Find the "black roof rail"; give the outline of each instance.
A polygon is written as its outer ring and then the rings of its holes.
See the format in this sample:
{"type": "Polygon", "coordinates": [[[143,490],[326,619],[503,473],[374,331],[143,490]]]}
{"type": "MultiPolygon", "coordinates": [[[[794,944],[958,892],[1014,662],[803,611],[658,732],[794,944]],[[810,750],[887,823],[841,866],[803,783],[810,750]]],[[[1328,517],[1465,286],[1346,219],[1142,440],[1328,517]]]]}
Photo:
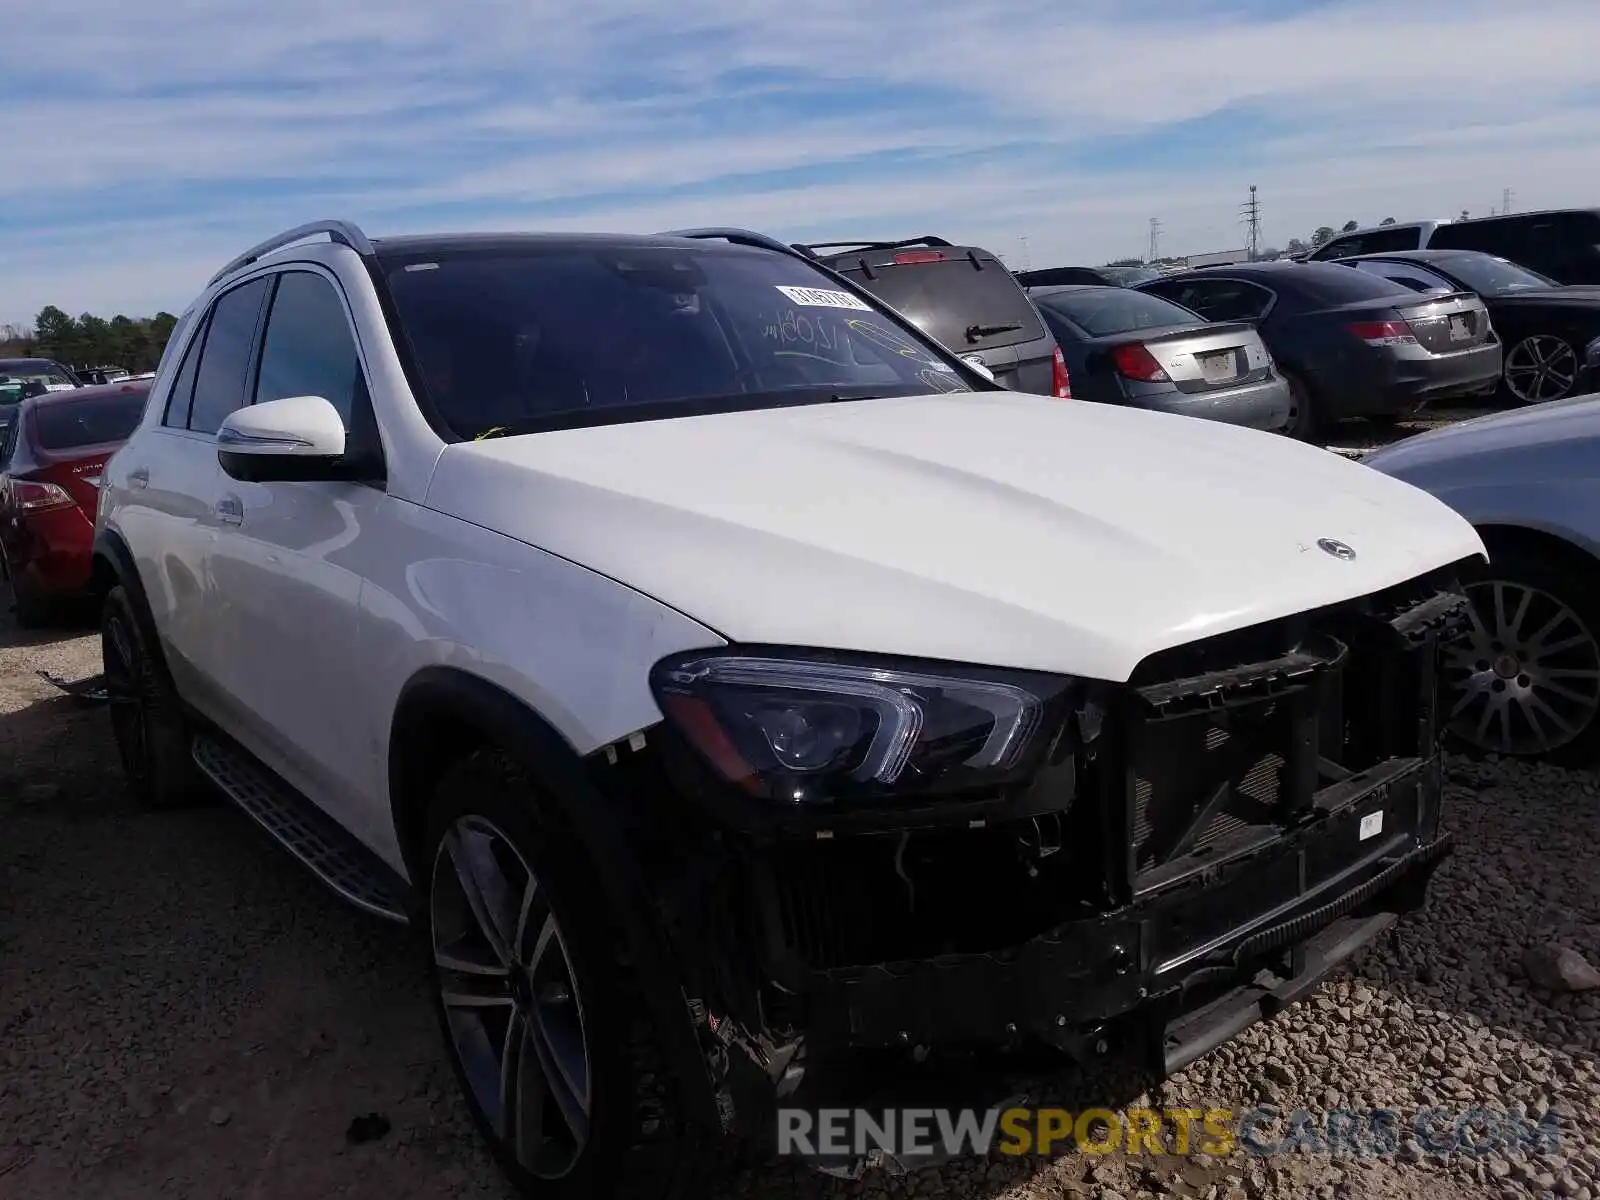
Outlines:
{"type": "Polygon", "coordinates": [[[888,250],[917,246],[940,247],[950,247],[954,244],[943,238],[932,235],[925,235],[916,237],[893,241],[850,241],[815,243],[806,244],[803,248],[814,253],[820,251],[845,251],[888,250]]]}
{"type": "Polygon", "coordinates": [[[772,250],[792,256],[815,257],[808,254],[803,247],[789,244],[765,234],[737,227],[698,227],[664,231],[656,236],[705,240],[718,239],[737,244],[772,250]]]}
{"type": "Polygon", "coordinates": [[[347,221],[331,219],[308,223],[283,232],[258,244],[232,260],[210,279],[208,287],[240,269],[251,264],[264,255],[316,235],[325,234],[334,242],[345,245],[364,257],[370,257],[375,252],[372,243],[357,225],[347,221]]]}

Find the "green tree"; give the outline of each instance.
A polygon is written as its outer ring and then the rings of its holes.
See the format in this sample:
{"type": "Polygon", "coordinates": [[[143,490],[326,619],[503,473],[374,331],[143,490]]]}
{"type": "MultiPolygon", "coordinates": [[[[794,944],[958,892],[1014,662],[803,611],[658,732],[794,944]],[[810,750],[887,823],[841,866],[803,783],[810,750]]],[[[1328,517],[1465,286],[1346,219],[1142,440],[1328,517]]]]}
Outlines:
{"type": "Polygon", "coordinates": [[[1352,232],[1359,228],[1359,223],[1353,219],[1346,222],[1341,228],[1341,232],[1347,233],[1352,232]]]}
{"type": "Polygon", "coordinates": [[[1379,224],[1385,226],[1396,224],[1395,217],[1389,216],[1383,219],[1379,224]]]}
{"type": "Polygon", "coordinates": [[[71,366],[116,365],[135,372],[149,371],[155,367],[178,319],[165,311],[148,318],[117,314],[108,319],[88,312],[75,319],[56,306],[46,306],[36,317],[32,331],[4,331],[7,335],[0,340],[13,354],[29,351],[60,360],[71,366]]]}
{"type": "Polygon", "coordinates": [[[1313,234],[1311,240],[1311,244],[1313,248],[1320,247],[1335,236],[1335,230],[1330,226],[1325,225],[1318,228],[1313,234]]]}
{"type": "Polygon", "coordinates": [[[1288,240],[1284,252],[1291,257],[1308,253],[1312,247],[1303,240],[1296,237],[1288,240]]]}

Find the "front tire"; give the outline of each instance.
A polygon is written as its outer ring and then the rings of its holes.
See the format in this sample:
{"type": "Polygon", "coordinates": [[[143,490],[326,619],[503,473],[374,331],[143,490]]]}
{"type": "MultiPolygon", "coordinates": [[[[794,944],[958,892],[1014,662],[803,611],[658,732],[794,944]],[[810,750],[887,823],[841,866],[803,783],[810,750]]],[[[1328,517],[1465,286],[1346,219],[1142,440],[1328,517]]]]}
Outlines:
{"type": "Polygon", "coordinates": [[[1450,689],[1448,720],[1451,733],[1476,751],[1519,757],[1540,757],[1562,766],[1588,766],[1600,758],[1600,565],[1570,563],[1518,547],[1494,552],[1481,577],[1466,584],[1473,617],[1470,633],[1446,655],[1445,679],[1450,689]]]}
{"type": "Polygon", "coordinates": [[[192,758],[192,732],[157,648],[137,616],[125,587],[117,585],[107,594],[102,612],[101,633],[103,664],[113,731],[128,787],[136,802],[147,808],[174,808],[208,799],[211,793],[192,758]]]}
{"type": "Polygon", "coordinates": [[[480,749],[448,772],[431,805],[425,848],[425,927],[434,1005],[449,1056],[473,1119],[504,1172],[525,1194],[544,1200],[664,1200],[690,1192],[708,1164],[699,1129],[686,1122],[625,951],[626,940],[579,842],[524,768],[510,754],[480,749]]]}

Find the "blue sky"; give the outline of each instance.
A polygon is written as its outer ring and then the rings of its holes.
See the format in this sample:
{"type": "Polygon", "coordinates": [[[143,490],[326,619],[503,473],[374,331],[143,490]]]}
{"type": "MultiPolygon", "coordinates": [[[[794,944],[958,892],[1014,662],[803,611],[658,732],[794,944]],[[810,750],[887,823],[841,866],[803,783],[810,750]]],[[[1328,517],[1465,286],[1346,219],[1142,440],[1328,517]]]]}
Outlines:
{"type": "Polygon", "coordinates": [[[398,0],[171,0],[155,7],[100,0],[59,0],[9,24],[0,120],[0,322],[26,322],[46,302],[77,312],[179,310],[220,262],[274,230],[326,215],[356,219],[373,234],[452,228],[658,229],[689,224],[739,224],[816,241],[936,233],[1039,265],[1099,261],[1144,250],[1150,217],[1161,218],[1163,250],[1194,253],[1244,244],[1237,214],[1251,182],[1260,187],[1267,241],[1278,245],[1321,224],[1487,212],[1511,186],[1517,208],[1600,202],[1600,8],[1593,0],[1456,1],[1448,9],[1383,0],[1137,0],[1116,4],[1047,0],[686,0],[673,6],[398,0]]]}

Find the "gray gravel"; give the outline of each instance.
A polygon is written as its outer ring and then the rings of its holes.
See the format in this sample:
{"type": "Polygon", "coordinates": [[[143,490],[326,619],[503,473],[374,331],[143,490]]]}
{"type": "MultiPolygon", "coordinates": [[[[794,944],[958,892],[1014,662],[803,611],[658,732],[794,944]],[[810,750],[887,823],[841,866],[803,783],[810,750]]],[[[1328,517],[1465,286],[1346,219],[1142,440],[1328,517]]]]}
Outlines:
{"type": "MultiPolygon", "coordinates": [[[[81,709],[33,675],[39,667],[76,679],[98,669],[95,639],[58,634],[24,639],[0,622],[0,1195],[16,1200],[260,1197],[505,1197],[506,1191],[472,1136],[436,1043],[417,965],[392,929],[344,909],[225,806],[154,816],[131,811],[121,795],[103,711],[81,709]],[[345,1145],[350,1120],[373,1111],[389,1117],[393,1131],[368,1146],[345,1145]]],[[[959,1162],[899,1180],[878,1176],[851,1184],[776,1165],[734,1179],[727,1196],[1151,1197],[1418,1198],[1600,1195],[1600,991],[1552,994],[1527,980],[1525,953],[1558,946],[1600,965],[1600,794],[1595,775],[1516,764],[1452,762],[1448,817],[1461,846],[1439,875],[1427,910],[1348,974],[1174,1078],[1151,1100],[1169,1106],[1394,1109],[1405,1126],[1431,1107],[1554,1114],[1561,1140],[1554,1153],[1433,1154],[1424,1142],[1402,1141],[1391,1156],[1368,1159],[1319,1153],[1199,1160],[1070,1156],[1051,1162],[959,1162]]]]}

